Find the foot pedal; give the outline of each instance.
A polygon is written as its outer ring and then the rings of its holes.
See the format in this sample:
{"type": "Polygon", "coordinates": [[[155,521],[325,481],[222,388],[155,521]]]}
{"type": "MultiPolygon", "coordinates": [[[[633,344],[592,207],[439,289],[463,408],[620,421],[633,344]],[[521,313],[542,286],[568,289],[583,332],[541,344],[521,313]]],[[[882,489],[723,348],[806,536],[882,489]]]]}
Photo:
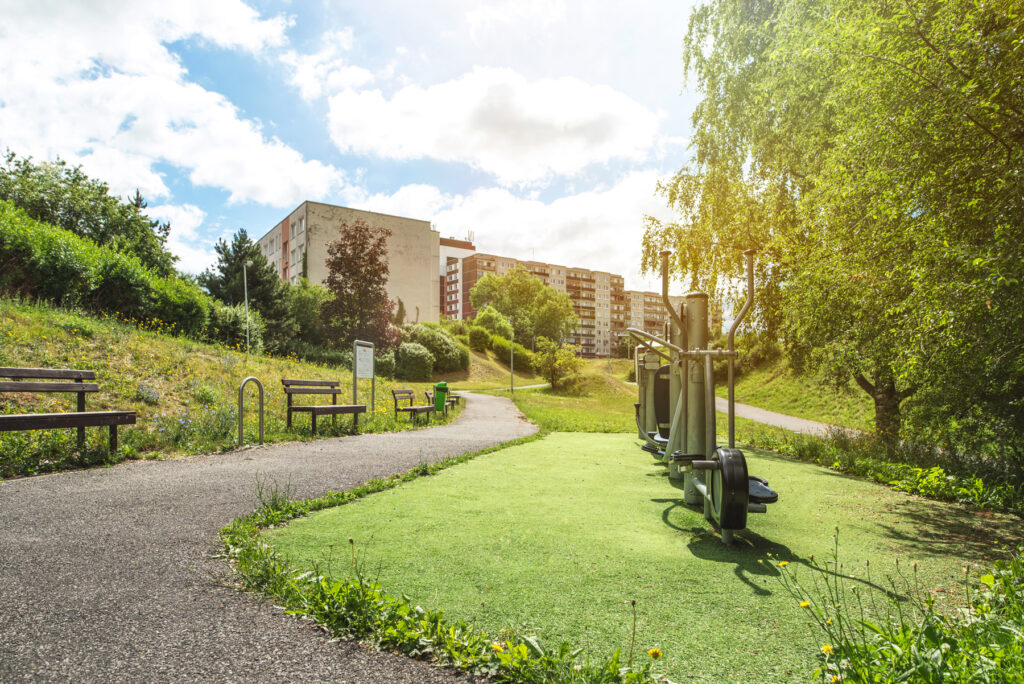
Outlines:
{"type": "Polygon", "coordinates": [[[649,443],[645,443],[641,446],[642,450],[643,450],[659,457],[663,457],[664,453],[663,451],[658,449],[653,445],[649,443]]]}
{"type": "Polygon", "coordinates": [[[703,454],[684,454],[680,451],[676,451],[670,456],[669,461],[686,465],[696,460],[703,460],[706,456],[703,454]]]}
{"type": "Polygon", "coordinates": [[[766,504],[775,503],[778,499],[778,493],[768,487],[767,481],[762,478],[755,476],[748,476],[748,498],[750,502],[766,504]]]}

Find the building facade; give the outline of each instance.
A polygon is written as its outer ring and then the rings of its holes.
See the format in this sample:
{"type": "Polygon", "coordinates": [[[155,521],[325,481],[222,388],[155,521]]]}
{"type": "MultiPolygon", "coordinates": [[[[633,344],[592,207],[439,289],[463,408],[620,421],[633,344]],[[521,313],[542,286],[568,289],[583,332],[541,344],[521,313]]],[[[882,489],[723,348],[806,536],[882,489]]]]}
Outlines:
{"type": "Polygon", "coordinates": [[[301,204],[282,221],[271,229],[257,242],[263,254],[285,282],[296,283],[304,271],[311,282],[324,283],[328,277],[327,262],[329,244],[339,238],[341,225],[361,219],[371,226],[382,226],[392,231],[386,242],[389,277],[386,289],[389,297],[397,302],[401,300],[405,308],[407,322],[439,321],[441,312],[440,279],[437,268],[440,257],[440,237],[428,221],[388,215],[315,202],[306,201],[301,204]]]}
{"type": "Polygon", "coordinates": [[[655,293],[624,290],[623,276],[606,272],[533,261],[524,261],[492,254],[476,253],[462,259],[460,268],[461,296],[461,318],[469,318],[477,314],[470,300],[470,293],[478,280],[488,274],[503,275],[518,265],[550,287],[568,294],[580,323],[566,341],[581,346],[581,355],[589,357],[603,357],[612,354],[629,326],[662,336],[669,317],[661,302],[661,296],[655,293]]]}
{"type": "Polygon", "coordinates": [[[463,259],[474,254],[476,250],[470,239],[462,240],[441,237],[440,242],[440,285],[441,317],[448,319],[462,319],[462,263],[463,259]]]}

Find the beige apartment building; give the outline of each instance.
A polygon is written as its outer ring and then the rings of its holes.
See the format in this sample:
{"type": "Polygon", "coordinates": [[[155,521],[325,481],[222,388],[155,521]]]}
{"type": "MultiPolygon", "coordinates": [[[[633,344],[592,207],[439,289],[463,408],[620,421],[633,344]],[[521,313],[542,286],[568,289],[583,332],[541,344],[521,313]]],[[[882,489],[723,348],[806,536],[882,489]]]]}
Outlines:
{"type": "Polygon", "coordinates": [[[550,287],[568,294],[580,323],[567,341],[580,346],[582,356],[603,357],[611,354],[628,327],[635,327],[662,336],[668,318],[658,294],[625,290],[623,276],[601,271],[522,260],[485,253],[476,253],[462,258],[459,264],[449,264],[450,268],[458,271],[457,281],[462,284],[461,318],[468,318],[477,314],[470,301],[470,292],[478,280],[487,274],[503,275],[516,266],[522,267],[550,287]]]}
{"type": "Polygon", "coordinates": [[[361,219],[371,226],[383,226],[392,232],[387,241],[387,258],[389,266],[389,278],[386,288],[389,297],[404,304],[407,322],[439,322],[441,313],[440,280],[437,265],[440,258],[440,236],[427,221],[389,215],[315,202],[305,201],[257,241],[263,254],[278,272],[284,281],[294,283],[301,277],[305,258],[306,275],[311,282],[324,283],[328,275],[326,263],[329,244],[339,238],[341,225],[361,219]]]}

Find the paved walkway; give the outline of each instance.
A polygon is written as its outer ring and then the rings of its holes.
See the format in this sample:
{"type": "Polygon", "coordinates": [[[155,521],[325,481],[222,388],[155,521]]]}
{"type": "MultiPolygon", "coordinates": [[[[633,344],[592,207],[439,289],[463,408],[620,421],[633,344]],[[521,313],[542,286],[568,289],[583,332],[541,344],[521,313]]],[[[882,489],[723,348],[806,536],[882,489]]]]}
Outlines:
{"type": "MultiPolygon", "coordinates": [[[[735,407],[736,416],[757,422],[801,433],[823,435],[833,427],[827,424],[778,413],[736,402],[735,407]]],[[[716,397],[716,410],[726,414],[728,410],[728,402],[726,398],[716,397]]]]}
{"type": "Polygon", "coordinates": [[[248,449],[229,453],[156,462],[132,462],[112,467],[0,482],[0,681],[144,681],[461,682],[467,679],[404,657],[371,651],[355,642],[331,642],[311,623],[298,621],[267,602],[231,588],[215,534],[225,523],[256,508],[257,476],[290,486],[294,497],[304,498],[353,487],[372,478],[404,471],[418,464],[487,447],[536,432],[506,398],[473,394],[455,424],[410,432],[366,435],[248,449]]]}

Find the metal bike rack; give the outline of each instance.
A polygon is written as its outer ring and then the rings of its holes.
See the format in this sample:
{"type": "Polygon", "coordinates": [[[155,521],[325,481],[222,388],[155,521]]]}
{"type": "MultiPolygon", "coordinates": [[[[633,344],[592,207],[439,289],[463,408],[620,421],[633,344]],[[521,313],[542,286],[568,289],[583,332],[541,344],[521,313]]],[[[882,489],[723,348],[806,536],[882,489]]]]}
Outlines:
{"type": "Polygon", "coordinates": [[[243,433],[244,411],[243,407],[244,393],[245,386],[250,382],[255,382],[259,391],[259,442],[262,446],[264,439],[264,388],[262,382],[256,377],[251,376],[244,379],[241,383],[238,392],[238,445],[240,448],[243,444],[243,433]]]}

